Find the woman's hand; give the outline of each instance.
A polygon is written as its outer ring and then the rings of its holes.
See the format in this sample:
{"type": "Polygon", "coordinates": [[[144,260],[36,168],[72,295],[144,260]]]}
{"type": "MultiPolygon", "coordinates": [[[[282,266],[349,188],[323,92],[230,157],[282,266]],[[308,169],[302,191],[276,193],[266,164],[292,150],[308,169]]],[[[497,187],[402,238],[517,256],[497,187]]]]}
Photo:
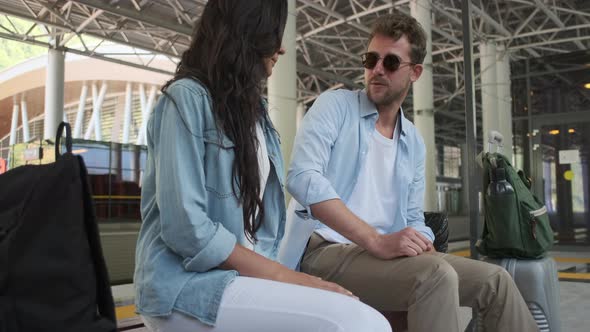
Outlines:
{"type": "Polygon", "coordinates": [[[317,277],[304,273],[293,271],[294,270],[285,269],[278,274],[276,280],[282,282],[315,288],[326,290],[339,293],[358,299],[352,292],[335,283],[322,280],[321,278],[317,277]]]}
{"type": "Polygon", "coordinates": [[[274,261],[268,259],[240,245],[236,245],[234,249],[226,261],[219,266],[222,269],[230,269],[238,271],[240,275],[265,279],[331,291],[339,293],[356,298],[352,293],[339,285],[331,282],[325,281],[320,278],[303,273],[294,271],[274,261]]]}

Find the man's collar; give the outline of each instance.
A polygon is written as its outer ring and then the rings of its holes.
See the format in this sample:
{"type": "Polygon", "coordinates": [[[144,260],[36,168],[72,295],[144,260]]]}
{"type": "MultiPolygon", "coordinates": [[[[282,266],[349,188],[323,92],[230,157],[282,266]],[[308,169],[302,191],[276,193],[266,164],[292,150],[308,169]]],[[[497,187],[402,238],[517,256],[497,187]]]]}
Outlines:
{"type": "MultiPolygon", "coordinates": [[[[378,114],[378,110],[373,102],[369,100],[368,96],[365,89],[359,90],[360,106],[361,117],[367,117],[376,114],[378,114]]],[[[405,129],[409,127],[408,124],[409,122],[404,115],[402,107],[400,106],[399,114],[401,119],[397,122],[400,126],[400,135],[405,137],[406,133],[405,129]]]]}

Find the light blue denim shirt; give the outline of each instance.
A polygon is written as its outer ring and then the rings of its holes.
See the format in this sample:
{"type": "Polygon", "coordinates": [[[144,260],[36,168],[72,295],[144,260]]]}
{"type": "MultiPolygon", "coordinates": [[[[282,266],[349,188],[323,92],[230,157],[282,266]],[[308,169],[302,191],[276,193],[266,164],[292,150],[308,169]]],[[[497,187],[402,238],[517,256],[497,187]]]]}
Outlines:
{"type": "MultiPolygon", "coordinates": [[[[171,314],[172,310],[183,312],[211,325],[215,323],[217,312],[225,287],[238,275],[237,271],[222,270],[217,267],[226,260],[237,243],[245,244],[242,209],[232,190],[232,165],[234,158],[234,143],[216,129],[210,97],[206,89],[197,81],[190,79],[182,79],[171,84],[167,91],[176,102],[177,108],[169,97],[161,96],[151,115],[147,129],[148,155],[142,186],[141,210],[143,222],[139,235],[136,254],[135,282],[137,311],[142,315],[163,316],[171,314]]],[[[265,217],[263,225],[257,232],[258,243],[253,247],[256,252],[271,259],[275,259],[279,243],[284,233],[285,209],[282,173],[283,167],[279,138],[269,119],[266,115],[262,122],[271,168],[263,198],[265,217]]]]}
{"type": "MultiPolygon", "coordinates": [[[[296,137],[290,166],[287,177],[287,189],[292,195],[308,212],[307,217],[311,216],[309,206],[313,204],[332,199],[340,199],[346,204],[354,189],[368,150],[368,144],[378,116],[377,108],[368,98],[365,91],[335,90],[321,94],[305,116],[296,137]]],[[[392,185],[398,191],[399,209],[391,212],[392,223],[389,232],[396,232],[406,227],[413,227],[433,242],[434,236],[431,229],[424,224],[423,199],[425,184],[425,146],[422,138],[412,123],[401,113],[399,146],[394,166],[394,179],[392,185]]],[[[317,227],[328,227],[320,223],[317,227]]]]}

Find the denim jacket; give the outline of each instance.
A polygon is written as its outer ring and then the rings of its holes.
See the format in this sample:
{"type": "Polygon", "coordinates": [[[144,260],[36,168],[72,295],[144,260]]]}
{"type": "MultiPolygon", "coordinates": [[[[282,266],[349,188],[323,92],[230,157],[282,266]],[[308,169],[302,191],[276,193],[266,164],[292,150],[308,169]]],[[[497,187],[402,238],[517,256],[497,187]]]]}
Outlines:
{"type": "MultiPolygon", "coordinates": [[[[378,112],[375,106],[368,98],[365,91],[336,90],[326,92],[319,96],[304,118],[296,137],[290,166],[287,177],[287,189],[308,213],[300,213],[297,209],[288,216],[290,232],[302,234],[294,228],[305,227],[301,219],[312,218],[309,205],[332,199],[340,199],[346,204],[355,186],[367,153],[371,130],[375,128],[378,112]]],[[[400,136],[394,168],[394,181],[391,185],[395,187],[401,200],[397,211],[391,211],[392,222],[390,232],[395,232],[409,226],[415,228],[430,240],[434,241],[434,236],[430,228],[425,225],[423,211],[425,148],[423,140],[413,124],[400,112],[400,136]]],[[[288,240],[281,249],[281,262],[292,268],[301,256],[305,247],[301,247],[296,253],[288,240]]],[[[318,222],[316,227],[328,227],[318,222]]]]}
{"type": "MultiPolygon", "coordinates": [[[[215,323],[217,312],[225,287],[238,275],[237,271],[218,269],[219,265],[227,259],[237,243],[245,244],[242,208],[232,190],[232,165],[234,158],[234,143],[216,128],[208,91],[197,81],[190,79],[182,79],[170,85],[166,92],[173,98],[176,105],[166,96],[160,97],[148,123],[148,155],[142,187],[141,210],[143,220],[137,245],[135,274],[136,302],[137,311],[142,315],[155,316],[169,315],[174,310],[190,315],[211,326],[215,323]]],[[[265,115],[262,125],[266,141],[271,168],[263,198],[265,217],[263,225],[257,232],[258,241],[254,247],[255,252],[274,260],[284,231],[285,213],[283,182],[283,163],[278,135],[272,126],[269,117],[265,115]]]]}

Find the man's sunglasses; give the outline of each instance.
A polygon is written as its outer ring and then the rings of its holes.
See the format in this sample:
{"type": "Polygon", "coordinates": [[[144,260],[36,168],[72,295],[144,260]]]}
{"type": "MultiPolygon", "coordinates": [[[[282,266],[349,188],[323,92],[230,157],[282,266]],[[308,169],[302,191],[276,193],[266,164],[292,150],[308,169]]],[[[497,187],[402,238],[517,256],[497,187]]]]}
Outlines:
{"type": "Polygon", "coordinates": [[[382,58],[378,54],[374,52],[368,52],[361,55],[362,65],[363,63],[364,68],[371,70],[376,66],[379,60],[383,59],[383,66],[387,71],[393,72],[400,68],[400,66],[406,64],[413,65],[416,63],[408,62],[402,62],[400,58],[393,54],[389,54],[382,58]]]}

